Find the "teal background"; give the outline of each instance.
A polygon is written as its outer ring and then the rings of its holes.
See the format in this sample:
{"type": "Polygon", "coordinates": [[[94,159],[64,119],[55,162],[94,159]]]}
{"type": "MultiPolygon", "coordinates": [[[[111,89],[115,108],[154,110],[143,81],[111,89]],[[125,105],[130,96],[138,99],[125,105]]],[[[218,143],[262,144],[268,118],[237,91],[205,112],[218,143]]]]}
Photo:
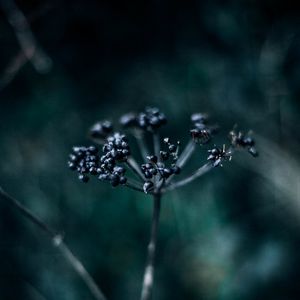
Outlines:
{"type": "MultiPolygon", "coordinates": [[[[139,299],[151,218],[151,197],[120,187],[115,189],[94,179],[83,185],[67,167],[68,154],[73,145],[90,143],[87,137],[88,128],[96,121],[106,118],[116,122],[124,112],[143,109],[146,105],[157,106],[168,115],[168,125],[162,130],[162,135],[181,140],[184,145],[189,139],[190,115],[195,112],[207,112],[222,128],[215,142],[219,145],[227,141],[227,133],[236,123],[244,131],[253,130],[260,156],[256,160],[246,153],[237,153],[232,162],[212,171],[193,183],[166,195],[163,200],[159,235],[154,299],[199,299],[208,300],[269,299],[276,300],[299,299],[300,254],[299,147],[300,44],[299,7],[291,1],[143,1],[138,2],[81,0],[69,1],[17,1],[17,3],[30,22],[35,37],[52,61],[52,68],[45,74],[38,74],[28,61],[7,85],[1,84],[0,99],[0,185],[54,228],[62,232],[66,242],[87,268],[109,299],[139,299]]],[[[9,205],[0,201],[0,299],[45,299],[49,300],[92,299],[88,290],[43,233],[9,205]]],[[[9,63],[21,51],[14,32],[1,10],[0,21],[0,74],[4,74],[9,63]]],[[[198,148],[186,169],[185,175],[205,162],[207,148],[198,148]]]]}

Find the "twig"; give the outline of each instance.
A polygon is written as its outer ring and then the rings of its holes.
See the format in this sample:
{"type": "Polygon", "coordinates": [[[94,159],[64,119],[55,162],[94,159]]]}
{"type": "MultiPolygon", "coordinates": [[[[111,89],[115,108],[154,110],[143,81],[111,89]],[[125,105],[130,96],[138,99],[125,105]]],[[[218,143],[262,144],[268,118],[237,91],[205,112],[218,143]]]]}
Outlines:
{"type": "Polygon", "coordinates": [[[195,149],[195,142],[191,139],[187,145],[186,146],[182,153],[178,159],[177,164],[178,167],[182,168],[191,156],[195,149]]]}
{"type": "Polygon", "coordinates": [[[22,50],[25,56],[32,64],[37,72],[42,73],[47,73],[50,69],[52,65],[52,61],[41,48],[34,36],[30,28],[30,26],[24,14],[18,7],[13,0],[1,0],[0,2],[1,6],[7,17],[8,21],[13,28],[22,50]]]}
{"type": "MultiPolygon", "coordinates": [[[[195,149],[195,142],[192,140],[190,140],[179,157],[176,164],[178,167],[182,168],[186,163],[193,153],[195,149]]],[[[174,176],[174,174],[173,174],[166,180],[166,184],[169,184],[174,176]]]]}
{"type": "Polygon", "coordinates": [[[129,188],[130,188],[137,191],[144,193],[143,189],[140,187],[131,182],[127,182],[125,185],[129,188]]]}
{"type": "Polygon", "coordinates": [[[142,181],[143,183],[145,180],[143,173],[141,171],[139,166],[135,160],[131,157],[129,157],[126,162],[126,165],[139,177],[142,181]]]}
{"type": "Polygon", "coordinates": [[[153,287],[154,279],[154,266],[157,243],[158,226],[160,213],[161,199],[161,193],[157,193],[153,195],[154,206],[152,218],[151,231],[150,241],[148,245],[147,260],[146,268],[145,269],[143,282],[141,296],[140,300],[147,300],[151,299],[153,287]]]}
{"type": "Polygon", "coordinates": [[[145,162],[148,162],[147,157],[149,155],[149,151],[148,150],[145,142],[143,133],[138,133],[133,135],[135,136],[135,137],[137,141],[137,143],[139,147],[142,157],[145,162]]]}
{"type": "Polygon", "coordinates": [[[155,154],[158,158],[159,160],[160,154],[159,156],[160,152],[160,145],[159,134],[157,132],[153,132],[153,142],[154,152],[155,154]]]}
{"type": "Polygon", "coordinates": [[[213,168],[214,168],[213,165],[214,164],[208,163],[201,167],[195,172],[190,176],[182,180],[169,185],[169,186],[162,190],[163,192],[167,191],[171,191],[179,187],[187,184],[191,182],[199,177],[203,175],[209,171],[213,168]]]}
{"type": "Polygon", "coordinates": [[[23,51],[20,51],[8,64],[8,65],[1,76],[0,81],[0,90],[4,89],[14,78],[16,75],[20,70],[27,62],[28,60],[24,54],[23,51]]]}
{"type": "Polygon", "coordinates": [[[79,276],[86,285],[96,300],[107,300],[99,288],[96,283],[91,276],[84,267],[78,258],[74,255],[63,241],[62,235],[61,235],[52,229],[37,216],[17,200],[8,194],[0,187],[0,198],[8,202],[14,206],[28,219],[34,224],[38,227],[52,240],[53,246],[57,248],[65,259],[79,276]]]}

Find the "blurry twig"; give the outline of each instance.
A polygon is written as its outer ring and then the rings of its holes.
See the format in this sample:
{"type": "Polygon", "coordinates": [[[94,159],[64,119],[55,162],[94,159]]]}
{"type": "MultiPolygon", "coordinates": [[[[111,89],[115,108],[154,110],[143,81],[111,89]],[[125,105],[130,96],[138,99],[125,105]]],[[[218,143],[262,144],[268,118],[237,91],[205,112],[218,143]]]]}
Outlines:
{"type": "MultiPolygon", "coordinates": [[[[28,59],[24,53],[21,49],[9,62],[2,75],[1,74],[0,83],[0,90],[1,90],[9,84],[14,78],[17,74],[28,61],[28,59]]],[[[43,15],[48,12],[48,11],[51,7],[47,4],[48,5],[44,5],[37,10],[32,13],[28,16],[28,22],[32,22],[43,15]]]]}
{"type": "Polygon", "coordinates": [[[28,60],[24,54],[23,51],[20,51],[9,63],[5,70],[4,71],[0,79],[0,90],[4,89],[14,78],[16,75],[27,62],[28,60]]]}
{"type": "Polygon", "coordinates": [[[13,0],[0,0],[0,3],[3,10],[7,17],[8,21],[13,28],[20,45],[23,53],[27,60],[31,62],[37,72],[41,73],[45,73],[49,71],[51,67],[52,63],[51,59],[48,56],[41,48],[34,36],[30,28],[30,26],[25,16],[21,10],[17,6],[13,0]]]}
{"type": "Polygon", "coordinates": [[[51,240],[54,246],[60,251],[62,255],[69,263],[77,274],[78,274],[89,289],[92,294],[96,300],[107,300],[97,285],[91,276],[84,267],[78,258],[72,253],[68,247],[63,241],[62,235],[61,235],[55,231],[46,224],[37,216],[17,200],[8,194],[0,187],[0,198],[7,201],[15,207],[28,219],[34,224],[42,230],[51,240]]]}

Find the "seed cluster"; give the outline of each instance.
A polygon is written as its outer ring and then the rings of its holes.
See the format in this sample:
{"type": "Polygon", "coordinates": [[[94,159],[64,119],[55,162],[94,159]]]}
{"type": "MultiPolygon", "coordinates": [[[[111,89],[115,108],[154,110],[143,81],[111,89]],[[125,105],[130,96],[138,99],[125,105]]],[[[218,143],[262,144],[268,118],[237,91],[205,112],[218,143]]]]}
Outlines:
{"type": "Polygon", "coordinates": [[[111,167],[111,163],[107,164],[103,163],[101,166],[101,171],[102,171],[98,178],[102,181],[109,181],[113,187],[115,187],[121,184],[122,185],[126,184],[127,180],[128,179],[124,176],[126,171],[126,170],[124,167],[120,166],[116,166],[116,165],[111,167]]]}
{"type": "Polygon", "coordinates": [[[255,142],[253,138],[248,135],[244,135],[242,132],[238,132],[238,134],[235,130],[231,130],[229,134],[230,141],[233,147],[238,148],[242,148],[247,149],[247,150],[253,157],[257,157],[258,156],[258,152],[254,146],[255,146],[255,142]]]}
{"type": "Polygon", "coordinates": [[[88,182],[89,178],[88,174],[89,175],[94,175],[98,174],[99,170],[99,159],[98,150],[95,146],[83,147],[85,146],[81,146],[79,147],[74,147],[72,148],[72,152],[69,156],[69,158],[68,165],[70,169],[75,171],[75,170],[79,173],[78,178],[83,182],[88,182]]]}
{"type": "MultiPolygon", "coordinates": [[[[109,182],[112,186],[125,185],[136,190],[142,190],[146,193],[154,193],[159,192],[171,183],[173,176],[181,173],[180,164],[181,168],[192,154],[195,148],[193,143],[189,143],[179,158],[179,142],[174,143],[168,138],[163,139],[162,147],[157,141],[158,136],[157,131],[161,126],[167,123],[166,117],[158,108],[152,107],[147,107],[143,112],[137,113],[128,113],[122,116],[120,120],[121,125],[125,128],[134,129],[133,134],[139,143],[144,143],[142,136],[145,132],[152,133],[155,138],[154,147],[155,155],[150,155],[146,157],[147,161],[139,167],[133,157],[129,157],[131,153],[127,137],[123,134],[114,131],[112,123],[107,120],[97,122],[90,129],[89,133],[91,138],[97,143],[103,145],[102,149],[103,153],[99,154],[98,148],[94,146],[85,147],[83,146],[73,148],[68,161],[68,165],[70,169],[78,172],[78,178],[85,183],[89,181],[90,176],[96,176],[99,180],[109,182]],[[140,180],[140,182],[125,176],[126,166],[134,171],[140,180]],[[125,163],[124,166],[119,163],[125,163]]],[[[230,160],[234,151],[240,149],[245,149],[254,157],[258,156],[254,141],[252,137],[241,132],[237,132],[235,128],[229,133],[230,143],[230,148],[225,150],[225,145],[221,148],[215,146],[208,151],[208,160],[210,165],[215,167],[222,166],[222,162],[226,160],[230,160]]],[[[201,145],[209,143],[214,135],[217,131],[218,127],[209,124],[208,115],[201,113],[196,113],[191,116],[191,121],[193,126],[190,133],[194,142],[201,145]]],[[[145,144],[139,144],[142,153],[149,153],[145,142],[145,144]]]]}
{"type": "Polygon", "coordinates": [[[180,168],[176,164],[178,157],[178,148],[179,142],[177,142],[177,146],[170,142],[169,138],[164,138],[164,142],[167,147],[166,151],[160,151],[159,159],[155,154],[147,157],[149,162],[141,165],[141,169],[144,176],[147,180],[144,184],[143,188],[146,194],[154,185],[150,180],[155,178],[155,176],[159,176],[156,178],[159,180],[164,179],[164,180],[168,179],[171,175],[176,174],[176,175],[180,173],[180,168]],[[166,164],[168,161],[168,165],[166,164]]]}
{"type": "Polygon", "coordinates": [[[130,155],[130,151],[128,141],[125,135],[118,132],[117,132],[107,138],[107,142],[105,143],[103,147],[103,151],[105,159],[109,159],[115,161],[126,161],[129,155],[130,155]]]}
{"type": "Polygon", "coordinates": [[[227,160],[231,160],[231,151],[226,151],[225,145],[224,144],[222,148],[217,148],[216,145],[213,149],[209,150],[208,151],[209,155],[207,159],[208,160],[212,162],[214,167],[221,166],[222,166],[222,161],[227,160]]]}
{"type": "Polygon", "coordinates": [[[125,128],[134,128],[139,129],[145,131],[151,131],[151,132],[155,131],[167,123],[167,120],[165,116],[158,108],[152,107],[147,107],[144,112],[138,113],[140,114],[130,113],[126,114],[121,117],[120,121],[121,125],[125,128]]]}
{"type": "Polygon", "coordinates": [[[217,132],[217,126],[214,126],[208,125],[208,117],[206,114],[200,113],[196,113],[191,116],[191,120],[193,124],[194,128],[190,130],[190,133],[192,137],[195,142],[204,145],[202,144],[207,144],[211,139],[213,135],[217,132]]]}
{"type": "Polygon", "coordinates": [[[78,147],[73,147],[73,150],[69,157],[68,165],[71,170],[76,170],[79,174],[79,179],[84,182],[88,182],[89,178],[89,175],[97,175],[99,180],[104,181],[109,181],[113,187],[120,185],[126,184],[127,180],[125,176],[126,169],[116,163],[120,161],[125,161],[130,153],[127,140],[125,136],[117,133],[113,135],[108,137],[106,142],[103,147],[103,156],[99,156],[98,150],[95,146],[85,147],[82,146],[78,147]]]}
{"type": "Polygon", "coordinates": [[[107,120],[103,120],[105,121],[100,121],[96,123],[91,127],[89,132],[92,139],[101,140],[102,140],[106,139],[108,135],[112,133],[113,129],[113,126],[111,122],[107,120]]]}

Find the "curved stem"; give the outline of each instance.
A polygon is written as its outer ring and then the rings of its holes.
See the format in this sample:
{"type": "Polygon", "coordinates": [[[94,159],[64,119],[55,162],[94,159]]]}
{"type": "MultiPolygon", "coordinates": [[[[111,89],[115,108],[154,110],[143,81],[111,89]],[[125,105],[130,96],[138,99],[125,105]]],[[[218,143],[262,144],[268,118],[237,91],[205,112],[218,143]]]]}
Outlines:
{"type": "Polygon", "coordinates": [[[71,251],[63,241],[62,235],[61,235],[52,229],[37,216],[17,200],[8,194],[0,187],[0,198],[8,202],[17,208],[22,214],[34,224],[38,227],[52,240],[53,246],[57,248],[60,252],[66,261],[68,261],[71,266],[74,270],[79,276],[86,285],[96,300],[106,300],[104,295],[91,276],[84,267],[80,261],[71,251]]]}
{"type": "Polygon", "coordinates": [[[148,245],[147,259],[147,263],[145,268],[141,296],[140,300],[147,300],[151,299],[153,287],[154,279],[154,266],[156,250],[157,242],[158,226],[160,213],[161,199],[161,194],[157,193],[153,195],[153,205],[154,205],[152,218],[151,231],[150,241],[148,245]]]}

